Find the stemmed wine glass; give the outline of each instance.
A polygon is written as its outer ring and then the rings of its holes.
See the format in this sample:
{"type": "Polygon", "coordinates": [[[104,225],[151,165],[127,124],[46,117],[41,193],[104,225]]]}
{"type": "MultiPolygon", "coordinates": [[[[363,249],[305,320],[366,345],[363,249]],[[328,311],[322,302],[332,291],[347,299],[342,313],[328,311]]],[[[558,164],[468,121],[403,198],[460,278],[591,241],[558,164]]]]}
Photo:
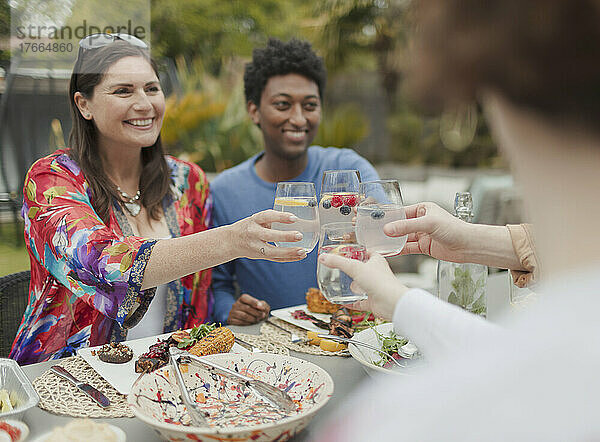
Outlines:
{"type": "Polygon", "coordinates": [[[395,180],[377,180],[361,183],[359,187],[359,192],[361,199],[357,209],[356,230],[357,242],[366,247],[369,252],[376,252],[384,256],[391,256],[399,254],[407,241],[407,236],[391,237],[384,233],[383,228],[385,224],[394,221],[406,219],[399,182],[395,180]]]}
{"type": "MultiPolygon", "coordinates": [[[[343,222],[339,223],[329,223],[321,226],[319,248],[319,255],[326,253],[331,253],[352,259],[356,259],[363,262],[367,260],[367,253],[365,247],[356,243],[356,239],[354,230],[354,226],[352,222],[343,222]]],[[[317,269],[317,279],[319,287],[323,295],[328,301],[338,304],[350,304],[367,298],[367,294],[363,292],[357,287],[351,287],[353,280],[351,277],[339,269],[327,267],[318,260],[317,269]]]]}
{"type": "Polygon", "coordinates": [[[360,174],[358,170],[326,170],[323,175],[319,207],[320,220],[322,225],[334,222],[347,222],[351,220],[352,216],[353,208],[357,206],[359,201],[358,191],[359,193],[360,174]]]}
{"type": "Polygon", "coordinates": [[[279,182],[277,186],[273,209],[277,211],[287,212],[295,215],[299,220],[291,224],[277,223],[272,223],[272,228],[278,230],[287,231],[296,230],[301,232],[303,236],[302,240],[295,242],[276,242],[275,244],[280,247],[302,247],[308,254],[313,250],[318,240],[319,228],[319,215],[317,207],[316,191],[313,183],[309,182],[279,182]]]}

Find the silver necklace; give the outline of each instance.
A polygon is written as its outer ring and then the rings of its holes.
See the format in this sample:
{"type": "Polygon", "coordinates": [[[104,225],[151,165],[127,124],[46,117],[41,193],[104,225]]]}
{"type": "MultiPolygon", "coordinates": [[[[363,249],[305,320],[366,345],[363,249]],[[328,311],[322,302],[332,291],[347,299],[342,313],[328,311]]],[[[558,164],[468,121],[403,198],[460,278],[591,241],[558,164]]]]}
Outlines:
{"type": "Polygon", "coordinates": [[[134,197],[132,197],[126,193],[117,185],[117,190],[120,194],[123,200],[122,201],[125,207],[130,214],[135,217],[140,213],[141,209],[141,205],[139,201],[141,194],[139,188],[136,193],[134,197]]]}

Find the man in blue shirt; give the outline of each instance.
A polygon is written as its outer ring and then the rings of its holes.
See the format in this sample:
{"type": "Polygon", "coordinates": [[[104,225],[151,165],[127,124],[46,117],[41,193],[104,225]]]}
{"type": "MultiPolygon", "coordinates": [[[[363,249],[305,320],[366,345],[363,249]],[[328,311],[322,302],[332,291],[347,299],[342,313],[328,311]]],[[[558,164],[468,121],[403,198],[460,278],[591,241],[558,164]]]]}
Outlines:
{"type": "MultiPolygon", "coordinates": [[[[323,172],[327,170],[346,169],[358,169],[363,181],[378,179],[378,175],[369,162],[350,149],[330,148],[311,146],[321,120],[321,106],[326,80],[326,72],[322,59],[315,54],[308,42],[293,40],[286,43],[271,38],[266,48],[254,50],[252,61],[245,66],[244,82],[248,113],[251,119],[263,131],[264,151],[219,175],[210,185],[214,203],[214,227],[229,224],[259,211],[273,207],[277,182],[288,181],[314,182],[319,197],[323,172]]],[[[271,308],[276,309],[305,303],[305,294],[308,288],[317,287],[316,272],[316,247],[304,260],[290,263],[278,263],[259,260],[237,259],[213,269],[214,321],[238,325],[253,324],[267,317],[271,308]],[[239,286],[242,295],[235,300],[234,280],[239,286]]]]}

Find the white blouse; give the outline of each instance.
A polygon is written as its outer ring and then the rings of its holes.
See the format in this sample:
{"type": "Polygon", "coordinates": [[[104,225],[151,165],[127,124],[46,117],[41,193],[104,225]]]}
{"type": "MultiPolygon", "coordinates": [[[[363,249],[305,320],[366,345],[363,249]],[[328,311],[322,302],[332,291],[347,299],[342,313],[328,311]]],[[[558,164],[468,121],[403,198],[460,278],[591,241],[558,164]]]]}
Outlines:
{"type": "Polygon", "coordinates": [[[364,383],[344,405],[335,418],[315,435],[317,440],[338,441],[394,440],[413,441],[553,441],[600,440],[600,374],[600,262],[585,271],[556,280],[535,291],[542,294],[536,304],[507,323],[506,329],[499,327],[439,300],[428,293],[417,289],[410,290],[397,304],[393,318],[396,331],[409,337],[420,347],[428,361],[428,367],[413,376],[386,375],[364,383]]]}

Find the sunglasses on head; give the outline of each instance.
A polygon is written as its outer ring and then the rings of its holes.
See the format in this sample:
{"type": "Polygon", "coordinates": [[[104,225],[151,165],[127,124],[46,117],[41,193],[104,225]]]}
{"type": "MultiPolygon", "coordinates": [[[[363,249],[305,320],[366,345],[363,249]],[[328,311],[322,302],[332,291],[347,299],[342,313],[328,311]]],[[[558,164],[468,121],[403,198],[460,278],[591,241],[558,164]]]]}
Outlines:
{"type": "Polygon", "coordinates": [[[148,47],[146,43],[138,38],[129,34],[119,33],[110,34],[106,33],[98,33],[89,35],[80,40],[79,45],[80,49],[88,50],[102,47],[112,43],[117,40],[121,40],[129,43],[137,47],[146,48],[148,47]]]}
{"type": "Polygon", "coordinates": [[[129,34],[119,33],[110,34],[106,33],[95,33],[97,34],[92,34],[85,37],[79,41],[79,49],[77,59],[74,68],[74,72],[78,72],[81,64],[81,60],[84,52],[89,50],[96,49],[106,46],[118,40],[124,41],[132,45],[140,48],[147,49],[148,47],[146,43],[138,38],[129,34]]]}

